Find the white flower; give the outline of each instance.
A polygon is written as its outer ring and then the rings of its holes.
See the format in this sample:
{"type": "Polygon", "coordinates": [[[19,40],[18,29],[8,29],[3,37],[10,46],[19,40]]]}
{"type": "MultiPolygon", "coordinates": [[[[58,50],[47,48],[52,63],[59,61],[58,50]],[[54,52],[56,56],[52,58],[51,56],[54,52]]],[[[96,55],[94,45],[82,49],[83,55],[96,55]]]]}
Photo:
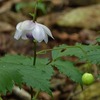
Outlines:
{"type": "Polygon", "coordinates": [[[38,41],[38,42],[42,42],[44,40],[47,44],[48,40],[48,34],[52,39],[53,37],[50,30],[44,25],[40,24],[36,22],[35,23],[31,20],[27,20],[22,22],[21,22],[17,24],[16,28],[16,32],[15,33],[14,38],[18,40],[21,36],[22,39],[29,39],[27,38],[32,39],[34,39],[38,41]]]}

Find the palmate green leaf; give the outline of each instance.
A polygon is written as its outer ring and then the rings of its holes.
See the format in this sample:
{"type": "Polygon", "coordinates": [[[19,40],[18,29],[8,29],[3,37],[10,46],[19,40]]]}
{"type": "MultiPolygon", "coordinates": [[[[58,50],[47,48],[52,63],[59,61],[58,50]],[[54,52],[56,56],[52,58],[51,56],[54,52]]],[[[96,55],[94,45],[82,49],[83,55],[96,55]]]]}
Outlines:
{"type": "Polygon", "coordinates": [[[57,47],[54,47],[52,51],[52,56],[53,60],[57,60],[56,59],[61,57],[64,56],[75,56],[79,58],[83,57],[87,57],[86,56],[87,53],[96,49],[100,48],[100,46],[89,45],[85,45],[79,44],[78,43],[74,46],[62,45],[61,45],[57,47]]]}
{"type": "Polygon", "coordinates": [[[82,79],[81,81],[82,74],[73,64],[72,62],[68,61],[66,61],[58,60],[54,62],[53,65],[54,65],[58,68],[60,72],[66,75],[72,80],[75,82],[80,83],[78,84],[82,84],[82,79]]]}
{"type": "Polygon", "coordinates": [[[0,59],[0,92],[6,92],[8,90],[10,91],[12,88],[15,82],[16,83],[20,85],[22,84],[20,83],[26,83],[26,85],[33,87],[35,89],[36,89],[47,92],[47,93],[51,94],[50,85],[49,80],[50,80],[53,73],[53,70],[51,66],[50,65],[46,65],[46,61],[47,62],[49,61],[46,59],[39,59],[38,57],[37,61],[36,66],[34,66],[32,65],[33,61],[33,58],[29,57],[22,56],[16,55],[6,55],[6,56],[0,59]]]}
{"type": "Polygon", "coordinates": [[[46,65],[46,64],[48,61],[48,59],[42,59],[38,58],[35,66],[33,66],[29,68],[29,67],[19,71],[22,73],[23,73],[24,77],[23,78],[24,82],[29,86],[31,86],[36,89],[46,92],[51,95],[52,94],[50,88],[50,82],[49,82],[51,78],[51,75],[52,77],[54,70],[53,72],[53,68],[49,65],[46,65]]]}

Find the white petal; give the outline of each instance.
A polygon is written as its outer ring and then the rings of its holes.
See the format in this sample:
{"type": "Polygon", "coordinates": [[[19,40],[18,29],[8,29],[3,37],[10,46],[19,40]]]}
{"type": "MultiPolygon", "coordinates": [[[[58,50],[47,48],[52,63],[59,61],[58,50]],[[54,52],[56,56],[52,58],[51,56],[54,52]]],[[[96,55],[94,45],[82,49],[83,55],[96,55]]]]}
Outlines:
{"type": "Polygon", "coordinates": [[[47,27],[44,25],[37,23],[37,24],[43,28],[46,34],[47,34],[54,39],[51,32],[48,27],[47,27]]]}
{"type": "Polygon", "coordinates": [[[45,38],[44,39],[45,43],[48,43],[48,36],[49,35],[45,34],[45,38]]]}
{"type": "Polygon", "coordinates": [[[42,27],[36,24],[35,27],[32,32],[33,37],[39,42],[40,42],[46,38],[45,35],[45,33],[42,27]]]}
{"type": "Polygon", "coordinates": [[[16,30],[14,37],[14,38],[18,40],[21,36],[22,35],[22,31],[20,31],[16,30]]]}
{"type": "Polygon", "coordinates": [[[27,39],[26,34],[23,34],[22,37],[23,40],[27,40],[28,38],[27,39]]]}
{"type": "Polygon", "coordinates": [[[35,27],[35,23],[31,20],[25,20],[27,21],[23,21],[20,26],[21,29],[24,30],[31,30],[35,27]]]}
{"type": "Polygon", "coordinates": [[[22,22],[21,22],[17,24],[16,29],[20,31],[21,29],[22,22]]]}

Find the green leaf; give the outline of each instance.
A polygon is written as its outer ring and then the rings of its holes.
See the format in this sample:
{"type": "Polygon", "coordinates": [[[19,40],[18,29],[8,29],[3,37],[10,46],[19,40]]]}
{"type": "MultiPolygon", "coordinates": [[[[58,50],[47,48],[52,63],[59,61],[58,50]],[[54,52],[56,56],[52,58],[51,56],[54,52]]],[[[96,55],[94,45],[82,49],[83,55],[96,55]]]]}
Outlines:
{"type": "Polygon", "coordinates": [[[55,60],[63,56],[75,56],[79,58],[84,57],[86,57],[86,54],[91,51],[96,50],[94,49],[100,48],[99,46],[90,45],[86,45],[78,44],[78,43],[74,46],[61,45],[57,47],[54,47],[52,51],[52,56],[53,60],[55,60]]]}
{"type": "Polygon", "coordinates": [[[52,77],[54,70],[53,72],[53,68],[49,65],[46,65],[46,64],[48,61],[48,59],[43,59],[37,58],[37,61],[35,66],[29,67],[19,71],[22,73],[23,73],[23,79],[25,83],[29,86],[31,86],[36,89],[46,92],[51,95],[52,95],[50,88],[50,82],[49,82],[51,78],[51,75],[52,77]]]}
{"type": "Polygon", "coordinates": [[[39,90],[44,91],[50,94],[51,96],[50,84],[49,80],[50,80],[53,73],[53,69],[50,65],[46,65],[47,62],[48,64],[48,59],[43,59],[37,58],[36,66],[31,65],[33,64],[33,58],[29,57],[22,56],[16,55],[6,55],[6,56],[1,58],[0,61],[0,92],[6,93],[7,90],[11,91],[13,87],[13,86],[16,82],[19,86],[20,85],[23,83],[26,83],[27,85],[39,90]]]}
{"type": "Polygon", "coordinates": [[[99,66],[100,62],[100,49],[95,49],[95,50],[88,52],[87,57],[88,58],[83,57],[82,56],[81,61],[87,61],[87,60],[91,62],[93,64],[98,64],[99,66]]]}
{"type": "Polygon", "coordinates": [[[63,45],[65,44],[58,46],[59,47],[54,47],[52,51],[52,56],[53,60],[54,60],[65,55],[62,54],[65,52],[61,50],[66,49],[66,46],[68,45],[63,45]]]}
{"type": "Polygon", "coordinates": [[[34,13],[30,13],[28,14],[34,18],[35,14],[34,16],[34,13]]]}
{"type": "Polygon", "coordinates": [[[45,15],[46,11],[46,8],[44,3],[40,2],[38,4],[38,9],[40,9],[45,15]]]}
{"type": "Polygon", "coordinates": [[[98,37],[97,36],[96,41],[100,43],[100,37],[98,37]]]}
{"type": "Polygon", "coordinates": [[[84,45],[77,43],[75,46],[71,47],[68,48],[64,53],[64,54],[68,56],[68,55],[71,56],[75,56],[79,58],[84,57],[86,57],[86,54],[89,54],[87,53],[96,49],[96,48],[100,48],[99,46],[89,45],[84,45]]]}
{"type": "Polygon", "coordinates": [[[6,56],[1,58],[0,61],[0,92],[2,93],[6,93],[6,91],[11,91],[15,83],[20,86],[21,86],[22,82],[22,76],[19,72],[20,68],[24,67],[23,66],[21,62],[22,61],[24,60],[20,60],[23,58],[22,55],[20,59],[20,56],[15,55],[17,56],[6,55],[6,56]]]}
{"type": "MultiPolygon", "coordinates": [[[[20,73],[19,75],[18,69],[19,71],[19,66],[14,64],[7,63],[3,62],[0,62],[0,93],[4,93],[5,95],[6,91],[11,91],[15,83],[18,85],[21,85],[22,81],[22,77],[20,73]]],[[[22,67],[21,65],[20,67],[22,67]]]]}
{"type": "Polygon", "coordinates": [[[20,9],[27,7],[27,3],[23,2],[19,3],[17,3],[15,7],[16,11],[20,11],[20,9]]]}
{"type": "Polygon", "coordinates": [[[100,75],[99,73],[96,77],[96,78],[100,79],[100,75]]]}
{"type": "Polygon", "coordinates": [[[45,68],[44,70],[41,70],[40,68],[40,70],[36,68],[28,67],[30,68],[26,68],[22,70],[19,71],[23,74],[23,82],[27,84],[28,86],[32,86],[31,87],[36,89],[39,90],[49,93],[51,96],[50,83],[49,81],[51,77],[50,74],[47,74],[50,72],[46,72],[45,68]]]}
{"type": "Polygon", "coordinates": [[[32,65],[33,63],[33,58],[31,57],[29,57],[21,55],[14,55],[8,54],[6,55],[0,59],[0,62],[10,63],[13,64],[26,65],[32,65]]]}
{"type": "MultiPolygon", "coordinates": [[[[17,3],[15,7],[16,11],[20,11],[21,9],[29,7],[27,8],[35,8],[36,2],[19,2],[21,3],[17,3]]],[[[38,4],[37,9],[41,10],[45,15],[46,11],[45,5],[41,0],[38,4]]]]}
{"type": "Polygon", "coordinates": [[[58,68],[60,72],[66,75],[72,80],[78,83],[82,84],[82,79],[81,81],[82,74],[73,64],[72,62],[66,61],[58,60],[53,63],[57,68],[58,68]]]}

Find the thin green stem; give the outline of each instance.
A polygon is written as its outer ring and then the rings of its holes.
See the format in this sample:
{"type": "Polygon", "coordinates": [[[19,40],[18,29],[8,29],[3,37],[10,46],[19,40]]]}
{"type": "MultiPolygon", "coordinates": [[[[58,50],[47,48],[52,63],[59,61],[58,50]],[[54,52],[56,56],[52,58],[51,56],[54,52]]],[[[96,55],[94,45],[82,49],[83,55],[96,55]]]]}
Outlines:
{"type": "Polygon", "coordinates": [[[37,100],[38,94],[39,96],[40,91],[36,91],[36,93],[32,100],[37,100]]]}
{"type": "Polygon", "coordinates": [[[37,44],[35,40],[34,43],[34,57],[33,64],[35,67],[36,59],[36,55],[37,57],[36,50],[36,44],[37,44]]]}
{"type": "MultiPolygon", "coordinates": [[[[47,50],[42,50],[36,53],[38,55],[39,54],[43,54],[52,50],[53,49],[45,49],[47,50]]],[[[53,50],[57,50],[59,49],[55,49],[53,50]]],[[[60,47],[60,49],[61,49],[61,48],[60,47]]]]}
{"type": "Polygon", "coordinates": [[[36,0],[35,10],[34,13],[35,11],[33,20],[35,23],[37,16],[37,12],[38,4],[39,0],[36,0]]]}
{"type": "MultiPolygon", "coordinates": [[[[36,41],[33,41],[34,44],[34,59],[33,59],[33,66],[35,66],[36,63],[36,41]]],[[[33,100],[32,98],[33,98],[33,88],[31,87],[31,100],[33,100]]],[[[35,99],[34,100],[35,100],[35,99]]]]}
{"type": "Polygon", "coordinates": [[[67,46],[65,47],[53,49],[50,49],[42,50],[36,53],[37,54],[43,54],[50,51],[55,50],[65,49],[66,51],[66,48],[76,48],[74,47],[81,49],[84,54],[86,58],[88,63],[90,63],[90,61],[88,59],[87,53],[84,49],[79,46],[67,46]]]}
{"type": "MultiPolygon", "coordinates": [[[[34,57],[33,62],[33,66],[35,66],[36,62],[36,41],[33,41],[34,45],[34,57]]],[[[31,86],[31,100],[34,100],[32,99],[33,97],[33,88],[31,86]]]]}
{"type": "Polygon", "coordinates": [[[31,94],[30,92],[31,96],[31,100],[33,97],[33,88],[31,86],[31,94]]]}
{"type": "MultiPolygon", "coordinates": [[[[35,66],[36,62],[36,56],[37,58],[36,49],[37,42],[35,40],[33,41],[34,45],[34,55],[33,66],[35,66]]],[[[37,16],[37,9],[39,0],[36,0],[35,10],[34,13],[35,11],[34,15],[33,20],[35,23],[37,16]]],[[[34,98],[33,97],[33,88],[31,86],[31,100],[36,100],[37,97],[39,93],[38,90],[34,98]]]]}
{"type": "Polygon", "coordinates": [[[72,48],[76,47],[81,49],[86,56],[86,51],[85,51],[79,46],[67,46],[65,47],[53,49],[50,49],[42,50],[36,53],[37,54],[43,54],[50,51],[55,50],[65,49],[68,48],[72,48]]]}

